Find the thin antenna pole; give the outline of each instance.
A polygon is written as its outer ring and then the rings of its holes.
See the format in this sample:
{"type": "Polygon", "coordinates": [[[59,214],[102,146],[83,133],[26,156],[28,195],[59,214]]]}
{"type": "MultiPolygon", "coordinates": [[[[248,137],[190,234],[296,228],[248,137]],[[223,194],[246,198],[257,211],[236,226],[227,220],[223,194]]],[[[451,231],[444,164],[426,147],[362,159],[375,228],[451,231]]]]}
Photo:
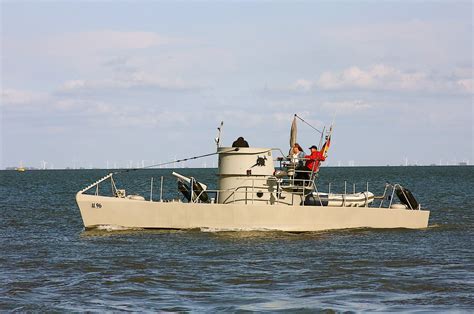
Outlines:
{"type": "Polygon", "coordinates": [[[163,192],[163,176],[161,176],[161,180],[160,193],[160,202],[164,201],[163,200],[162,198],[163,192]]]}
{"type": "Polygon", "coordinates": [[[150,193],[150,202],[152,202],[153,185],[153,177],[151,177],[150,193]]]}
{"type": "Polygon", "coordinates": [[[321,151],[322,147],[322,144],[325,131],[325,127],[324,126],[323,131],[321,134],[320,141],[318,146],[321,151]]]}
{"type": "Polygon", "coordinates": [[[217,150],[220,146],[220,141],[223,125],[223,121],[221,121],[220,126],[217,128],[218,132],[217,137],[215,139],[216,144],[217,148],[217,150]]]}

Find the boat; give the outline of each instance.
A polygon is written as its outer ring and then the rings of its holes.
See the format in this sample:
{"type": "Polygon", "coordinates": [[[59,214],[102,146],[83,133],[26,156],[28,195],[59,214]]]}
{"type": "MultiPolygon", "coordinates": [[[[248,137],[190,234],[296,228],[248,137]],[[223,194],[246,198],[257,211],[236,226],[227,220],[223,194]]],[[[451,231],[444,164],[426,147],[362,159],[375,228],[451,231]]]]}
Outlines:
{"type": "Polygon", "coordinates": [[[20,166],[16,168],[16,171],[21,172],[25,172],[26,170],[25,166],[24,168],[22,163],[20,160],[20,166]]]}
{"type": "Polygon", "coordinates": [[[341,194],[318,192],[313,192],[313,196],[314,202],[318,203],[322,206],[332,206],[355,207],[363,207],[372,203],[373,203],[375,196],[372,192],[366,191],[365,192],[361,192],[349,194],[341,194]]]}
{"type": "MultiPolygon", "coordinates": [[[[197,178],[170,171],[176,178],[176,189],[182,194],[181,198],[163,199],[163,179],[161,182],[159,199],[154,200],[151,191],[148,200],[142,195],[127,195],[127,190],[118,188],[119,172],[110,173],[76,193],[76,200],[86,229],[108,226],[114,226],[122,228],[170,229],[255,230],[274,230],[292,232],[306,232],[339,229],[360,228],[407,228],[412,229],[427,228],[430,214],[429,210],[422,208],[408,189],[399,184],[386,184],[382,195],[377,196],[368,190],[360,192],[337,194],[319,191],[317,184],[319,173],[313,170],[302,170],[292,167],[287,156],[279,149],[264,147],[237,147],[221,146],[219,133],[216,152],[202,156],[216,155],[218,159],[218,172],[217,189],[211,189],[197,178]],[[306,172],[306,178],[299,179],[298,172],[306,172]],[[104,185],[108,185],[109,194],[104,194],[104,185]]],[[[323,131],[328,149],[331,134],[323,131]]],[[[151,177],[150,184],[153,192],[153,181],[151,177]]]]}

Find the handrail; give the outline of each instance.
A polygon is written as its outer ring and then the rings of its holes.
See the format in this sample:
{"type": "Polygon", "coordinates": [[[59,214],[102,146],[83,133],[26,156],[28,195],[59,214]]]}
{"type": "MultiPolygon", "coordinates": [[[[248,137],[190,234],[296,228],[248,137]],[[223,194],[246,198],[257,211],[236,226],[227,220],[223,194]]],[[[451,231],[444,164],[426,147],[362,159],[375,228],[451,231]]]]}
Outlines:
{"type": "MultiPolygon", "coordinates": [[[[269,178],[273,178],[277,181],[282,180],[275,177],[268,177],[264,178],[252,178],[252,185],[243,185],[235,188],[229,189],[208,189],[200,192],[197,196],[191,203],[199,203],[199,198],[204,192],[209,193],[216,193],[216,199],[219,203],[220,194],[228,192],[232,193],[224,200],[224,204],[225,203],[232,199],[231,203],[235,203],[237,195],[240,193],[247,195],[250,192],[252,196],[252,198],[250,199],[246,197],[241,200],[254,202],[255,201],[263,201],[268,202],[268,199],[264,199],[260,200],[254,198],[254,195],[256,191],[260,192],[264,194],[273,194],[277,195],[276,202],[275,200],[274,204],[289,204],[290,202],[283,202],[277,197],[281,192],[280,187],[283,191],[286,188],[294,188],[296,187],[301,188],[301,193],[295,193],[294,190],[292,194],[301,195],[303,198],[312,193],[314,184],[314,182],[310,180],[300,180],[303,184],[302,186],[288,185],[279,185],[277,182],[277,187],[276,191],[265,191],[268,187],[268,185],[255,185],[255,181],[268,181],[269,178]],[[306,194],[305,191],[310,191],[306,194]],[[247,191],[251,189],[252,192],[247,191]]],[[[290,204],[294,204],[294,200],[293,199],[290,204]]],[[[237,199],[238,202],[241,199],[237,199]]]]}
{"type": "MultiPolygon", "coordinates": [[[[381,201],[378,208],[382,208],[383,202],[384,202],[386,198],[386,194],[389,188],[391,188],[390,196],[389,197],[389,201],[390,201],[387,208],[391,208],[397,187],[400,189],[404,197],[408,200],[408,198],[406,194],[402,185],[398,184],[399,183],[395,184],[386,183],[383,195],[381,196],[374,196],[374,199],[381,199],[381,201]]],[[[413,208],[413,207],[410,201],[408,201],[408,208],[412,210],[421,210],[421,204],[418,204],[418,208],[413,208]]]]}
{"type": "Polygon", "coordinates": [[[93,183],[88,186],[77,193],[81,194],[87,191],[93,187],[99,184],[104,181],[113,176],[114,173],[109,173],[109,174],[100,179],[93,183]]]}
{"type": "MultiPolygon", "coordinates": [[[[255,177],[251,179],[251,184],[248,179],[245,186],[243,185],[229,189],[207,189],[200,192],[195,199],[190,202],[198,204],[203,193],[215,193],[216,196],[213,202],[219,203],[223,193],[230,193],[223,202],[223,204],[239,202],[244,201],[254,203],[255,201],[276,204],[295,205],[295,201],[300,202],[304,205],[307,196],[313,194],[318,199],[319,205],[323,206],[323,202],[317,186],[314,180],[314,172],[307,170],[295,170],[295,172],[312,173],[313,177],[310,179],[296,179],[294,175],[282,178],[274,176],[255,177]],[[274,197],[254,198],[257,192],[267,195],[274,195],[274,197]],[[292,196],[287,198],[281,197],[282,193],[287,196],[292,196]],[[272,179],[274,183],[264,184],[272,179]],[[302,185],[295,184],[300,181],[302,185]]],[[[383,208],[389,208],[393,205],[396,189],[400,189],[406,199],[408,199],[407,195],[403,188],[400,184],[394,184],[386,183],[384,189],[383,195],[370,197],[370,200],[380,199],[379,209],[383,207],[386,198],[389,200],[388,206],[383,208]]],[[[112,187],[112,195],[117,189],[113,177],[114,173],[110,173],[79,191],[78,195],[96,187],[95,195],[98,195],[99,189],[99,184],[110,178],[112,187]]],[[[342,206],[346,206],[348,201],[347,197],[352,194],[347,194],[347,181],[344,181],[345,192],[339,195],[341,196],[342,206]]],[[[364,197],[364,202],[362,206],[369,207],[369,200],[368,181],[366,184],[366,191],[362,192],[364,197]]],[[[421,204],[415,209],[409,201],[406,208],[412,210],[421,209],[421,204]]],[[[328,200],[331,193],[331,182],[329,182],[328,195],[328,200]]],[[[163,198],[160,194],[160,202],[163,198]]]]}

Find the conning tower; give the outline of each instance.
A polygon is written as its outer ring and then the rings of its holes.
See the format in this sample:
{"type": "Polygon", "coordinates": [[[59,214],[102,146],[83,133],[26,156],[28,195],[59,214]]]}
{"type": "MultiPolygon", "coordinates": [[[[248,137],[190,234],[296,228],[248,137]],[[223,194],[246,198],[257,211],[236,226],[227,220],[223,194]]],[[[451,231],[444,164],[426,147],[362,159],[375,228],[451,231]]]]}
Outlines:
{"type": "Polygon", "coordinates": [[[272,150],[269,148],[246,148],[218,147],[219,159],[219,183],[218,181],[220,193],[218,203],[253,203],[272,204],[275,200],[276,185],[277,183],[273,175],[275,170],[272,155],[272,150]]]}

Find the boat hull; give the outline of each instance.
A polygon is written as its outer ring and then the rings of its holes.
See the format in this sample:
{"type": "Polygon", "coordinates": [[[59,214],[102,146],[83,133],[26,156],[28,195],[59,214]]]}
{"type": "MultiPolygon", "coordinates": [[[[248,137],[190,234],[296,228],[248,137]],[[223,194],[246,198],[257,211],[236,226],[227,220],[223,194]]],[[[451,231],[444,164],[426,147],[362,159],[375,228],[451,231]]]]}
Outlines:
{"type": "Polygon", "coordinates": [[[336,207],[314,206],[263,205],[241,204],[213,204],[170,202],[154,202],[113,197],[99,196],[77,193],[76,198],[85,228],[91,228],[102,225],[111,225],[132,228],[183,229],[205,228],[221,230],[275,230],[295,232],[315,231],[354,228],[406,228],[415,229],[428,227],[429,211],[423,210],[394,209],[365,207],[336,207]]]}

